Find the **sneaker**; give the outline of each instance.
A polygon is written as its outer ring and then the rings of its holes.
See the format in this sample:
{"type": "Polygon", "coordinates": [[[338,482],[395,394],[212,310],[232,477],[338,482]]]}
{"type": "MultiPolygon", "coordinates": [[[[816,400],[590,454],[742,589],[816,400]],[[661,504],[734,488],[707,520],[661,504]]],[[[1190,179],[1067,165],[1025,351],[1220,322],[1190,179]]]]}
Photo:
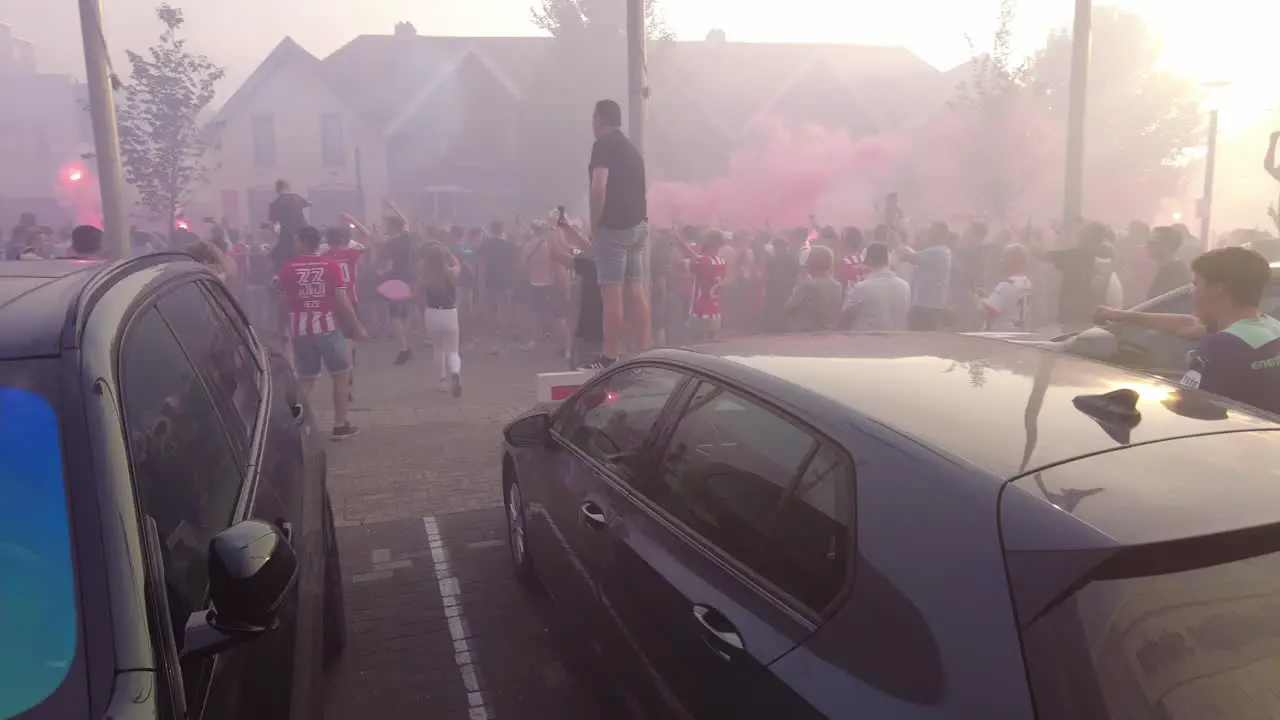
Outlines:
{"type": "Polygon", "coordinates": [[[348,422],[344,425],[339,427],[334,427],[332,433],[332,441],[339,442],[354,437],[359,434],[359,429],[348,422]]]}
{"type": "Polygon", "coordinates": [[[406,364],[412,357],[412,350],[401,350],[398,354],[393,364],[398,366],[406,364]]]}
{"type": "Polygon", "coordinates": [[[456,399],[462,397],[462,387],[461,378],[459,373],[452,373],[450,380],[452,396],[456,399]]]}
{"type": "Polygon", "coordinates": [[[590,371],[603,370],[612,366],[618,360],[609,358],[602,355],[590,363],[581,366],[577,369],[584,371],[590,371]]]}

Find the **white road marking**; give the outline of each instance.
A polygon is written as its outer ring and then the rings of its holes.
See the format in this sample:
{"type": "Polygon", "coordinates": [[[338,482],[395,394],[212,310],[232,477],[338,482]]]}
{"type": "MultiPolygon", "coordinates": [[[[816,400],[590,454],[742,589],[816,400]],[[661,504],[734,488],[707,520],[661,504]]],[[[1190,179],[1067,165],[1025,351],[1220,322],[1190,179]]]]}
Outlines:
{"type": "Polygon", "coordinates": [[[467,696],[469,707],[467,720],[489,720],[493,717],[489,710],[481,688],[476,657],[468,643],[471,633],[464,614],[459,583],[452,570],[448,552],[444,547],[440,532],[435,517],[423,517],[424,528],[427,533],[431,555],[440,595],[448,622],[460,678],[467,696]]]}

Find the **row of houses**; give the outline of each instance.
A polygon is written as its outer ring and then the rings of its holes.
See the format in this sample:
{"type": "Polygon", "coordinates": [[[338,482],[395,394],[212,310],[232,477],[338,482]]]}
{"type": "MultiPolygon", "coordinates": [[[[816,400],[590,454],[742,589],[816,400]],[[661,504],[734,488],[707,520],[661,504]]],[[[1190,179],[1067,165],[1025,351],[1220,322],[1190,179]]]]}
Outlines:
{"type": "MultiPolygon", "coordinates": [[[[313,202],[312,221],[318,224],[334,223],[343,211],[376,218],[390,199],[410,213],[435,222],[479,223],[497,208],[519,210],[536,200],[522,165],[548,161],[524,150],[518,126],[538,91],[536,72],[556,41],[546,37],[448,37],[419,35],[410,24],[400,23],[390,35],[361,35],[321,60],[287,36],[224,104],[213,122],[212,171],[201,200],[233,223],[256,227],[265,217],[275,180],[284,177],[313,202]]],[[[856,136],[882,132],[908,124],[939,107],[963,75],[941,72],[902,47],[737,43],[715,32],[703,41],[660,42],[650,49],[648,74],[651,91],[647,150],[652,178],[682,181],[710,179],[726,169],[732,149],[759,118],[779,116],[846,130],[856,136]]],[[[582,151],[589,147],[589,105],[581,110],[582,151]]]]}
{"type": "MultiPolygon", "coordinates": [[[[558,47],[550,37],[454,37],[420,35],[406,22],[387,34],[358,36],[323,59],[286,37],[225,101],[210,122],[209,176],[187,212],[188,217],[219,216],[240,227],[256,227],[265,220],[276,179],[286,178],[313,203],[312,221],[333,224],[343,212],[377,218],[389,199],[420,218],[447,223],[481,223],[494,211],[512,212],[548,206],[551,175],[580,192],[589,144],[590,98],[562,114],[581,136],[570,149],[542,147],[521,133],[521,125],[546,97],[545,59],[558,47]]],[[[646,150],[652,179],[697,182],[721,176],[746,132],[761,118],[782,117],[841,129],[858,136],[898,129],[937,109],[963,77],[963,67],[944,74],[902,47],[741,43],[714,32],[704,40],[654,43],[649,52],[648,81],[651,90],[646,150]]],[[[51,223],[82,214],[93,186],[92,136],[84,106],[84,86],[70,76],[37,73],[34,49],[0,24],[0,98],[21,98],[21,102],[0,102],[0,218],[7,227],[19,211],[34,210],[51,223]]],[[[609,87],[623,87],[621,64],[603,71],[609,87]]],[[[134,212],[135,222],[145,224],[144,213],[134,212]]],[[[557,195],[557,205],[575,199],[557,195]]]]}

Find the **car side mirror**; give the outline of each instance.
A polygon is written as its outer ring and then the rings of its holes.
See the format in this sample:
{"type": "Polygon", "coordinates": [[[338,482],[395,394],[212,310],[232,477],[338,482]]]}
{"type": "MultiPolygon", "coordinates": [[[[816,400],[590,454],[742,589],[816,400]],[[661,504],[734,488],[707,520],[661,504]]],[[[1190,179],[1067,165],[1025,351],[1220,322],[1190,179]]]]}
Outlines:
{"type": "Polygon", "coordinates": [[[513,421],[505,427],[503,431],[505,439],[511,446],[519,448],[545,446],[550,440],[551,417],[547,412],[534,412],[513,421]]]}
{"type": "Polygon", "coordinates": [[[256,639],[279,626],[278,614],[296,580],[298,565],[294,551],[284,531],[272,524],[259,520],[246,520],[225,529],[211,540],[208,553],[209,592],[213,608],[191,614],[184,630],[183,659],[210,656],[256,639]]]}
{"type": "Polygon", "coordinates": [[[1116,336],[1107,329],[1100,327],[1091,327],[1079,333],[1066,342],[1066,350],[1071,353],[1092,359],[1103,360],[1113,359],[1119,352],[1119,342],[1116,336]]]}

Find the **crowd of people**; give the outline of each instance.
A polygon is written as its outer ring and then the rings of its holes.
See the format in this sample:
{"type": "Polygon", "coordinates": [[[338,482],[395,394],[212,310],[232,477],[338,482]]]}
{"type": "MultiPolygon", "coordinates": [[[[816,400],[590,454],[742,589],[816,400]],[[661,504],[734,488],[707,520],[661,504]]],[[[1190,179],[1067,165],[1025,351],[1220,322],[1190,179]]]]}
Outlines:
{"type": "MultiPolygon", "coordinates": [[[[611,366],[625,350],[711,341],[728,334],[834,331],[931,331],[1014,333],[1054,327],[1068,333],[1101,322],[1129,322],[1203,341],[1185,381],[1280,413],[1280,359],[1261,355],[1280,355],[1280,323],[1259,313],[1258,304],[1271,276],[1267,260],[1254,250],[1232,247],[1199,254],[1204,245],[1181,224],[1151,228],[1136,220],[1120,233],[1099,222],[1081,221],[1064,228],[992,228],[980,220],[909,228],[896,194],[886,197],[874,228],[830,227],[811,217],[808,227],[779,231],[682,225],[649,227],[644,159],[622,132],[621,107],[608,100],[596,104],[592,120],[596,138],[589,167],[589,217],[573,222],[563,208],[530,222],[491,222],[487,228],[414,224],[392,204],[379,225],[367,226],[349,214],[335,227],[319,229],[307,223],[308,202],[281,180],[260,234],[232,230],[208,217],[209,235],[202,239],[183,222],[167,237],[134,230],[134,251],[179,250],[210,266],[237,295],[260,333],[288,348],[296,371],[308,391],[324,370],[333,378],[336,441],[358,433],[346,418],[354,390],[355,342],[374,334],[397,343],[396,366],[411,363],[419,339],[432,346],[431,373],[439,391],[462,396],[462,353],[480,346],[491,352],[548,352],[563,356],[569,368],[597,371],[611,366]],[[1194,283],[1198,317],[1150,315],[1119,310],[1194,283]]],[[[101,256],[103,231],[85,225],[58,236],[26,215],[7,243],[7,259],[101,256]]]]}

